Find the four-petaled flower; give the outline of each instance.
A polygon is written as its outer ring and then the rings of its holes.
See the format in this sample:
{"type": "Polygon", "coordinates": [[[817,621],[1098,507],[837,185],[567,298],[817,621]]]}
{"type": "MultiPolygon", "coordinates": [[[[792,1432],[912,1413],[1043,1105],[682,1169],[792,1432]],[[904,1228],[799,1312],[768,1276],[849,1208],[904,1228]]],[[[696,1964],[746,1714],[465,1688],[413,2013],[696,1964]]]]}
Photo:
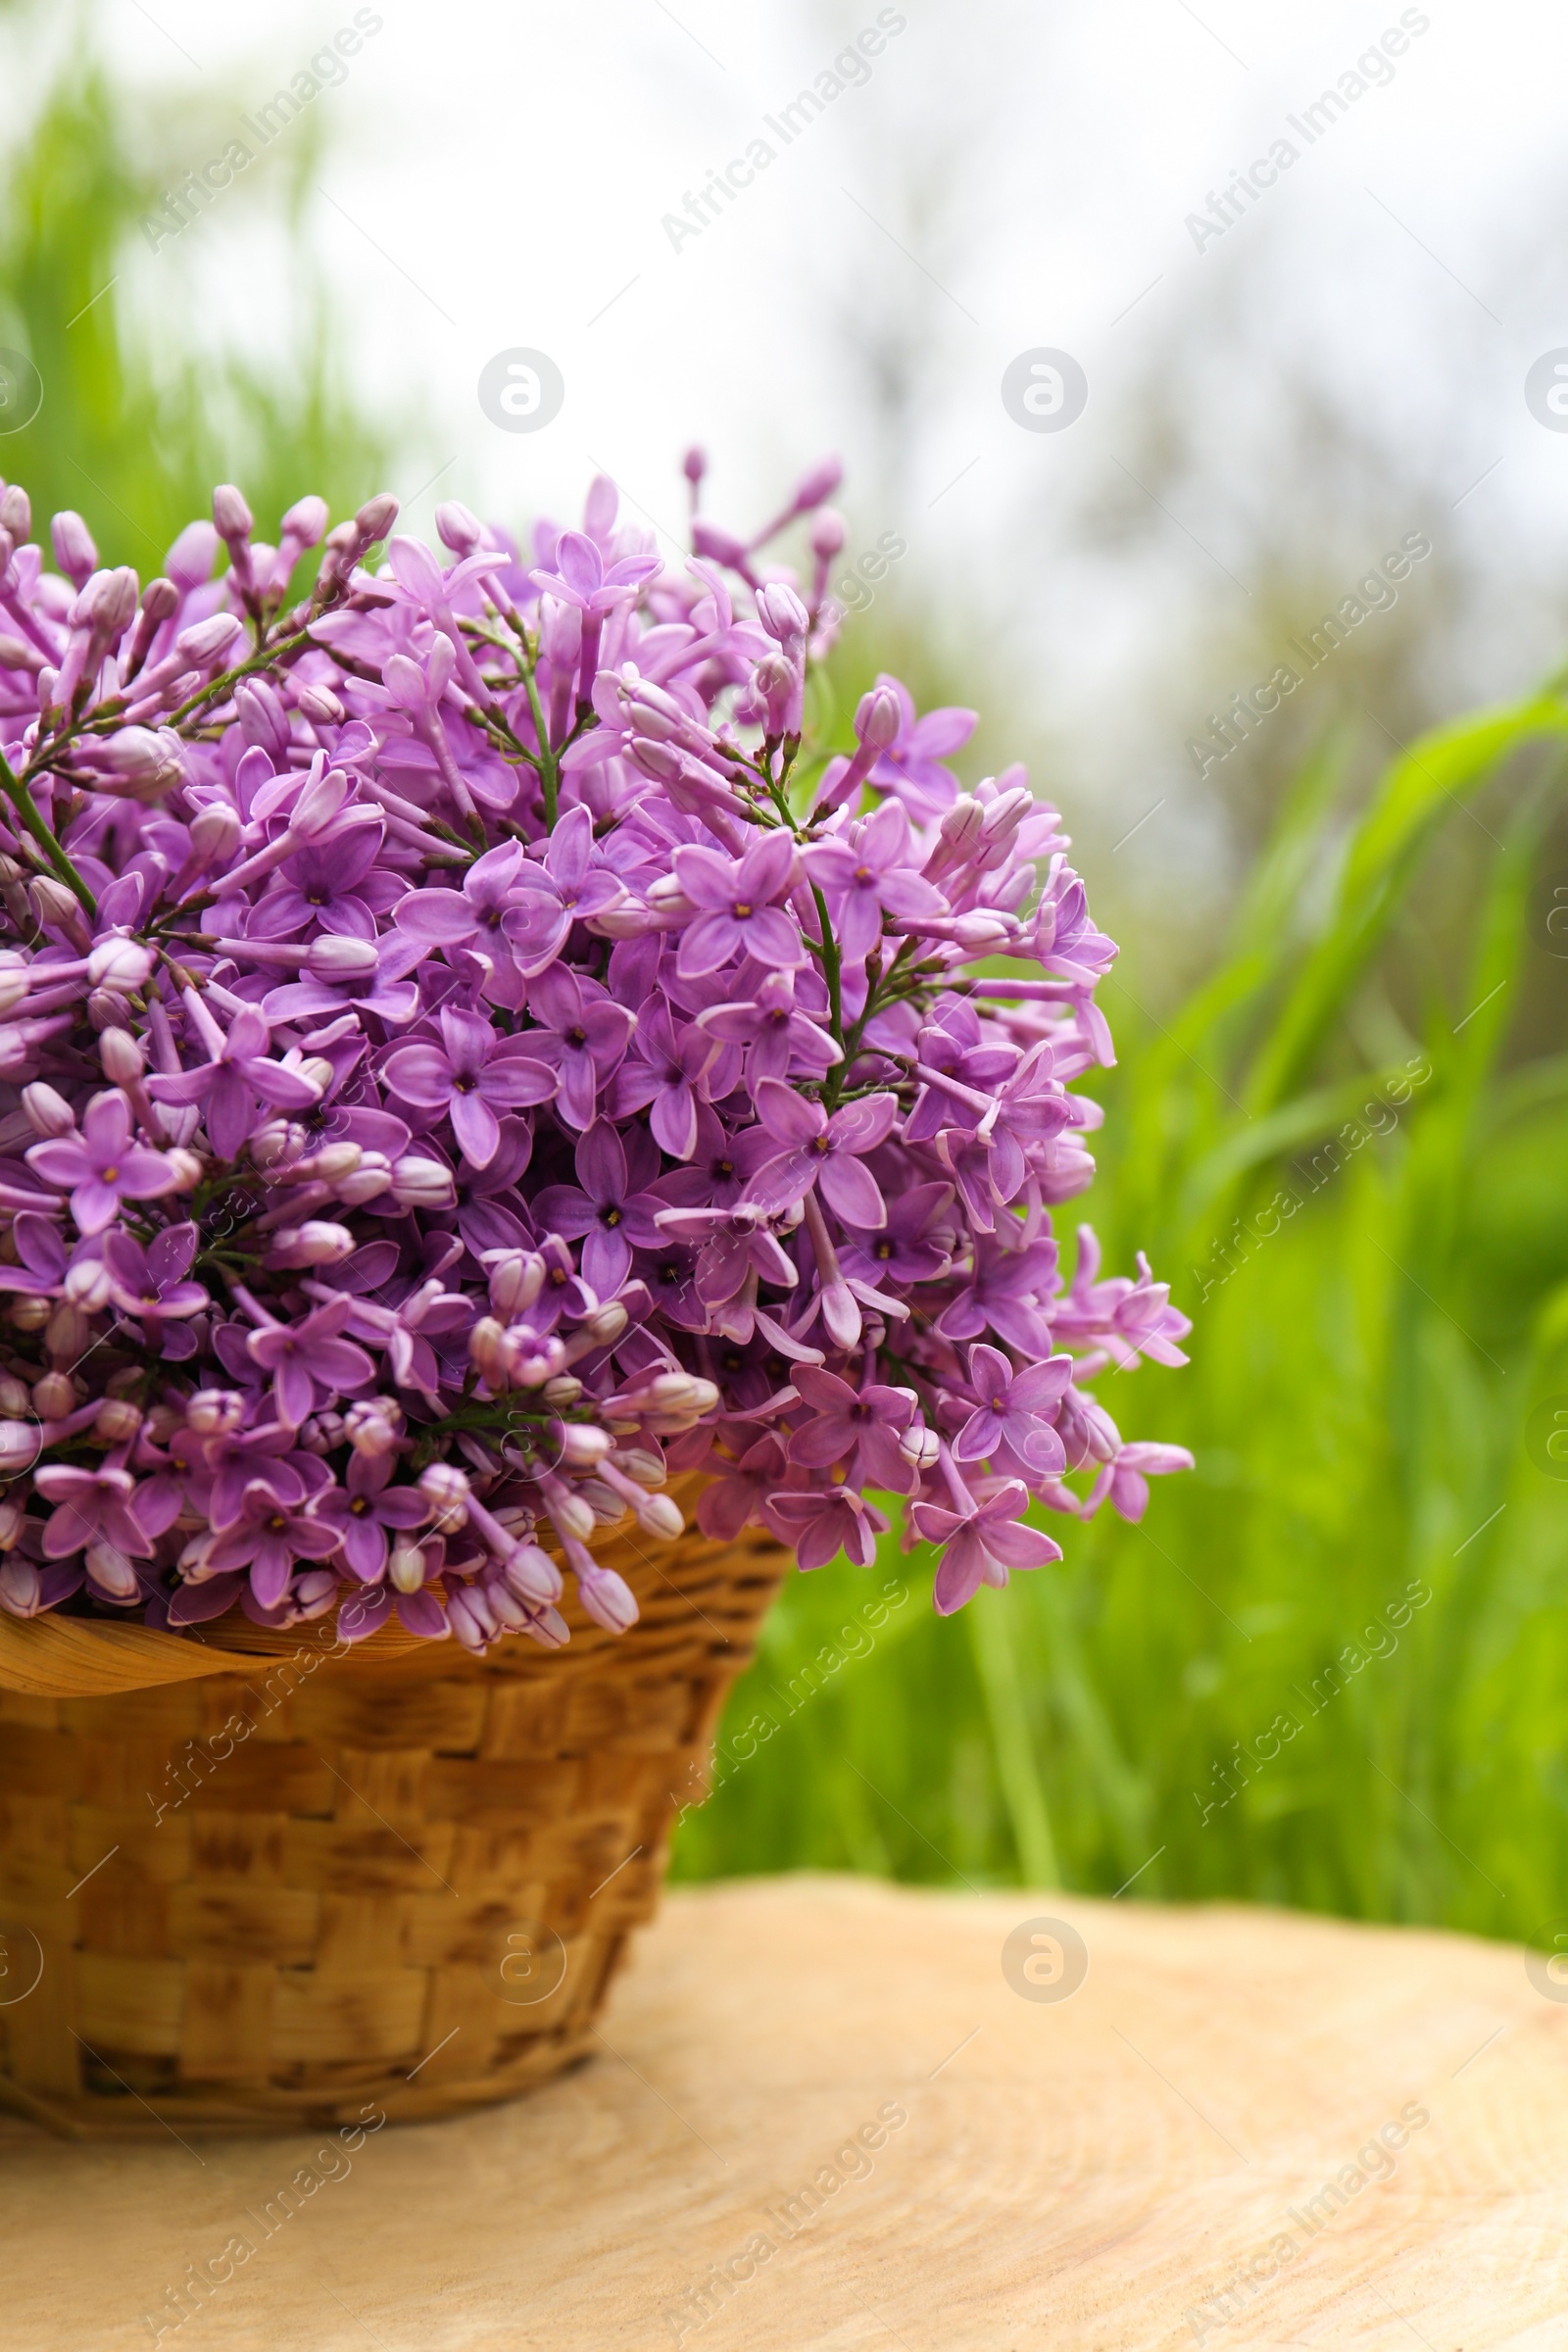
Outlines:
{"type": "Polygon", "coordinates": [[[844,957],[862,961],[881,938],[883,912],[905,918],[946,915],[947,904],[938,890],[910,867],[907,818],[898,801],[890,799],[845,835],[809,845],[801,858],[810,880],[822,890],[834,922],[834,934],[844,957]]]}
{"type": "Polygon", "coordinates": [[[210,1056],[208,1064],[175,1073],[154,1075],[147,1083],[154,1100],[175,1105],[205,1103],[205,1122],[214,1149],[223,1159],[235,1159],[255,1122],[257,1102],[284,1112],[309,1108],[318,1099],[319,1087],[297,1070],[290,1070],[269,1057],[270,1028],[262,1013],[248,1008],[233,1016],[226,1038],[203,1007],[192,1016],[206,1036],[210,1056]]]}
{"type": "Polygon", "coordinates": [[[898,1439],[915,1417],[916,1401],[911,1392],[875,1383],[858,1391],[846,1381],[818,1367],[796,1366],[791,1383],[814,1416],[797,1427],[788,1443],[789,1461],[808,1468],[826,1469],[858,1453],[856,1476],[878,1488],[908,1494],[916,1484],[910,1463],[900,1450],[898,1439]]]}
{"type": "Polygon", "coordinates": [[[130,1112],[124,1097],[118,1090],[98,1094],[85,1109],[80,1136],[52,1139],[31,1146],[26,1154],[29,1163],[47,1182],[71,1189],[71,1212],[82,1236],[102,1233],[119,1215],[122,1199],[148,1200],[173,1191],[179,1180],[164,1154],[132,1142],[130,1112]]]}
{"type": "Polygon", "coordinates": [[[539,1224],[568,1240],[583,1239],[582,1268],[585,1281],[602,1301],[615,1297],[632,1269],[632,1248],[660,1248],[663,1238],[653,1217],[665,1204],[644,1188],[657,1167],[657,1157],[635,1132],[629,1137],[634,1166],[620,1136],[607,1119],[596,1119],[578,1140],[574,1156],[578,1187],[548,1187],[539,1197],[534,1211],[539,1224]]]}
{"type": "Polygon", "coordinates": [[[1074,1360],[1064,1352],[1016,1372],[1005,1355],[983,1344],[969,1350],[970,1381],[981,1402],[953,1442],[954,1459],[965,1464],[991,1458],[1001,1474],[1040,1480],[1059,1475],[1066,1467],[1065,1447],[1050,1420],[1071,1381],[1074,1360]]]}
{"type": "Polygon", "coordinates": [[[528,1040],[502,1036],[483,1015],[443,1005],[438,1016],[443,1044],[416,1041],[395,1047],[382,1062],[382,1073],[392,1094],[419,1110],[447,1114],[465,1158],[481,1170],[495,1157],[502,1139],[497,1110],[513,1110],[549,1100],[556,1090],[556,1076],[543,1060],[531,1057],[528,1040]]]}
{"type": "Polygon", "coordinates": [[[371,1381],[375,1369],[371,1359],[360,1346],[339,1336],[353,1311],[351,1298],[342,1296],[290,1325],[274,1322],[248,1334],[247,1350],[257,1364],[273,1375],[273,1393],[279,1419],[292,1428],[300,1428],[315,1408],[318,1393],[326,1399],[371,1381]]]}
{"type": "Polygon", "coordinates": [[[249,1568],[251,1590],[258,1606],[265,1610],[278,1607],[288,1592],[296,1559],[324,1560],[340,1547],[339,1528],[281,1502],[269,1485],[257,1480],[246,1487],[238,1518],[231,1528],[216,1538],[206,1557],[209,1574],[215,1577],[249,1568]]]}
{"type": "Polygon", "coordinates": [[[910,1515],[917,1533],[926,1541],[946,1546],[935,1580],[934,1601],[938,1614],[951,1614],[973,1596],[983,1581],[999,1588],[1008,1583],[1008,1569],[1028,1570],[1061,1558],[1060,1547],[1048,1536],[1021,1523],[1018,1515],[1029,1501],[1028,1489],[1018,1480],[1001,1480],[984,1501],[966,1495],[967,1508],[951,1509],[920,1500],[911,1505],[910,1515]]]}
{"type": "Polygon", "coordinates": [[[389,1485],[398,1459],[394,1453],[371,1456],[356,1452],[350,1461],[344,1488],[334,1487],[313,1499],[309,1514],[337,1531],[344,1560],[354,1577],[371,1586],[384,1577],[389,1553],[387,1530],[405,1532],[421,1526],[431,1517],[431,1504],[416,1485],[389,1485]]]}
{"type": "Polygon", "coordinates": [[[791,969],[806,961],[808,953],[797,925],[784,908],[774,903],[788,889],[797,855],[792,837],[781,829],[765,834],[736,860],[698,845],[676,849],[672,860],[680,888],[699,912],[682,935],[676,965],[682,976],[695,977],[718,970],[745,953],[766,968],[791,969]]]}
{"type": "Polygon", "coordinates": [[[756,1096],[758,1114],[768,1139],[784,1148],[761,1161],[750,1178],[746,1198],[767,1210],[779,1211],[806,1196],[814,1185],[834,1211],[855,1227],[878,1228],[886,1222],[886,1206],[880,1190],[859,1156],[881,1146],[891,1133],[898,1110],[897,1097],[889,1093],[874,1094],[850,1102],[829,1116],[821,1103],[800,1096],[777,1080],[761,1080],[756,1096]]]}

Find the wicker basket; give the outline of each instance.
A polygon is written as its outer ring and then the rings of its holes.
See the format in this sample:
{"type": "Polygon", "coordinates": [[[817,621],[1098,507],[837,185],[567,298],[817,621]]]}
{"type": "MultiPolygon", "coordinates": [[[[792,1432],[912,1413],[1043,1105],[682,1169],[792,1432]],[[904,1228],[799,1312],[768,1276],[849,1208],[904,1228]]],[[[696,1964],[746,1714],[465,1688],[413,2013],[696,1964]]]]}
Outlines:
{"type": "Polygon", "coordinates": [[[509,1639],[483,1659],[384,1629],[358,1649],[333,1651],[330,1628],[273,1637],[238,1618],[208,1629],[209,1646],[134,1628],[58,1619],[0,1628],[0,2100],[68,2135],[272,2131],[448,2113],[510,2098],[594,2048],[594,2022],[632,1931],[655,1911],[675,1810],[705,1788],[715,1719],[788,1563],[771,1540],[751,1531],[731,1546],[689,1534],[654,1556],[640,1538],[611,1538],[600,1555],[632,1583],[643,1615],[626,1637],[610,1638],[565,1603],[572,1643],[557,1654],[509,1639]]]}

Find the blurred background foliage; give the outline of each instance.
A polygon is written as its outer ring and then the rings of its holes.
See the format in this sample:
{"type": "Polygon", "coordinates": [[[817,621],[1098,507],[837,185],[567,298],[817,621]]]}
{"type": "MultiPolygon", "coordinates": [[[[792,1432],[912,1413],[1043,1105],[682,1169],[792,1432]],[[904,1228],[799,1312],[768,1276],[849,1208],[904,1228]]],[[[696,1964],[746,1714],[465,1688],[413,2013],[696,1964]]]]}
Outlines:
{"type": "MultiPolygon", "coordinates": [[[[1115,868],[1092,808],[1081,857],[1100,916],[1137,940],[1103,992],[1121,1058],[1097,1084],[1107,1110],[1090,1214],[1116,1271],[1142,1247],[1196,1323],[1191,1368],[1113,1376],[1100,1390],[1124,1433],[1189,1444],[1199,1470],[1158,1484],[1144,1526],[1053,1524],[1068,1555],[943,1625],[929,1611],[929,1561],[890,1541],[870,1577],[840,1565],[791,1581],[724,1720],[715,1795],[678,1833],[678,1876],[840,1866],[942,1885],[1054,1885],[1138,1897],[1239,1897],[1522,1936],[1556,1910],[1568,1850],[1568,1491],[1544,1447],[1542,1415],[1568,1398],[1568,1054],[1561,1050],[1568,946],[1547,924],[1568,861],[1561,808],[1568,709],[1550,684],[1508,706],[1454,719],[1409,606],[1378,637],[1349,643],[1222,779],[1237,879],[1227,928],[1115,868]]],[[[40,519],[61,506],[84,511],[105,556],[148,574],[218,477],[240,481],[264,527],[306,488],[344,510],[426,462],[416,417],[395,444],[351,413],[308,230],[309,136],[267,195],[288,226],[294,333],[274,366],[201,347],[181,316],[178,257],[130,299],[147,247],[136,223],[184,160],[222,146],[219,118],[127,125],[85,50],[4,156],[0,340],[30,355],[46,386],[37,419],[0,442],[0,472],[27,486],[40,519]]],[[[879,666],[906,676],[920,702],[986,701],[977,773],[1020,748],[1005,676],[897,577],[850,628],[833,676],[841,714],[879,666]]],[[[1256,574],[1269,590],[1250,642],[1214,640],[1168,700],[1176,725],[1323,609],[1340,561],[1298,505],[1293,541],[1271,506],[1256,574]]],[[[1320,501],[1379,506],[1378,467],[1323,410],[1307,435],[1320,501]]],[[[874,340],[860,355],[866,399],[885,403],[893,441],[907,376],[874,340]]],[[[1102,499],[1083,520],[1109,563],[1140,561],[1138,525],[1102,499]]],[[[1057,746],[1034,742],[1036,778],[1071,811],[1084,803],[1057,746]]],[[[1168,419],[1143,461],[1160,482],[1185,457],[1168,419]]],[[[1384,506],[1392,529],[1422,510],[1403,492],[1384,506]]],[[[873,485],[858,544],[881,521],[873,485]]]]}

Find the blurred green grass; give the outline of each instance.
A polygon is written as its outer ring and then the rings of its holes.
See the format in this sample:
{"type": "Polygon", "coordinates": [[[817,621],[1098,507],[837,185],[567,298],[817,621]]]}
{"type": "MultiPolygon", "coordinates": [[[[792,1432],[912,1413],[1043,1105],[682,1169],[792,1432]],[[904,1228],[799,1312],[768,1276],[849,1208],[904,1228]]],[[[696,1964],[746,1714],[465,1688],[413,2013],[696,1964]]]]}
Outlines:
{"type": "MultiPolygon", "coordinates": [[[[1521,1936],[1558,1909],[1568,1848],[1568,1486],[1544,1473],[1530,1415],[1568,1388],[1568,1054],[1519,1054],[1514,1038],[1561,1035],[1539,899],[1568,713],[1554,690],[1424,735],[1352,806],[1344,739],[1326,741],[1297,782],[1201,985],[1175,1004],[1130,955],[1103,992],[1122,1059],[1102,1080],[1101,1176],[1084,1204],[1117,1271],[1143,1247],[1196,1322],[1190,1369],[1114,1375],[1100,1390],[1124,1432],[1189,1444],[1197,1473],[1157,1483],[1146,1524],[1055,1525],[1068,1556],[942,1624],[929,1611],[930,1559],[890,1540],[870,1575],[840,1564],[790,1582],[724,1717],[715,1794],[677,1833],[678,1877],[838,1866],[940,1885],[1051,1884],[1140,1897],[1239,1897],[1521,1936]],[[1414,1060],[1424,1075],[1401,1099],[1396,1075],[1414,1060]]],[[[0,242],[0,339],[30,351],[46,381],[38,419],[0,443],[0,470],[29,487],[38,516],[71,505],[86,513],[106,558],[149,571],[219,477],[241,481],[263,524],[308,488],[344,510],[386,481],[386,452],[336,388],[332,339],[297,220],[299,298],[318,321],[276,372],[182,350],[176,324],[153,358],[114,277],[153,178],[130,160],[108,89],[87,66],[12,153],[0,242]]],[[[938,652],[915,641],[900,663],[924,701],[940,699],[938,652]]],[[[840,710],[863,680],[841,671],[840,710]]]]}

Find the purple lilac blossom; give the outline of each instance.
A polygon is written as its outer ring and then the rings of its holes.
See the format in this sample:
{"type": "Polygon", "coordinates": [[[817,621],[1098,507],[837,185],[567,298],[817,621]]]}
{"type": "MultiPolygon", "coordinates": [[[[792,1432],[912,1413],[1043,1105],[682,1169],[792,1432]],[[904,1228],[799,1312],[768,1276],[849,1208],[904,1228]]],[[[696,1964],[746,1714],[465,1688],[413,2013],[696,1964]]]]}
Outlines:
{"type": "Polygon", "coordinates": [[[328,532],[321,501],[301,500],[269,549],[232,487],[175,541],[161,579],[103,569],[79,516],[54,517],[50,570],[20,486],[0,492],[0,1609],[120,1614],[177,1631],[240,1610],[272,1627],[334,1611],[348,1641],[386,1623],[480,1650],[512,1631],[560,1646],[561,1559],[595,1624],[619,1633],[636,1615],[631,1591],[586,1547],[629,1512],[649,1541],[679,1532],[665,1479],[700,1469],[699,1525],[722,1542],[757,1524],[814,1568],[843,1552],[867,1565],[890,1525],[873,1495],[904,1497],[906,1540],[935,1546],[938,1610],[1060,1554],[1024,1511],[1144,1513],[1151,1477],[1190,1465],[1183,1448],[1122,1437],[1089,1386],[1098,1371],[1181,1362],[1188,1324],[1141,1255],[1134,1276],[1104,1276],[1088,1227],[1065,1285],[1051,1214],[1088,1183],[1098,1108],[1071,1086],[1113,1054],[1094,994],[1117,950],[1095,926],[1058,819],[1016,767],[965,789],[954,765],[976,720],[880,677],[835,744],[803,740],[808,667],[830,653],[843,616],[825,593],[835,517],[803,575],[765,550],[837,486],[827,463],[750,539],[695,514],[693,559],[667,564],[601,477],[577,530],[539,523],[528,563],[504,531],[442,508],[444,555],[393,530],[395,502],[379,497],[328,532]],[[321,550],[315,586],[289,606],[286,583],[308,546],[321,550]]]}

